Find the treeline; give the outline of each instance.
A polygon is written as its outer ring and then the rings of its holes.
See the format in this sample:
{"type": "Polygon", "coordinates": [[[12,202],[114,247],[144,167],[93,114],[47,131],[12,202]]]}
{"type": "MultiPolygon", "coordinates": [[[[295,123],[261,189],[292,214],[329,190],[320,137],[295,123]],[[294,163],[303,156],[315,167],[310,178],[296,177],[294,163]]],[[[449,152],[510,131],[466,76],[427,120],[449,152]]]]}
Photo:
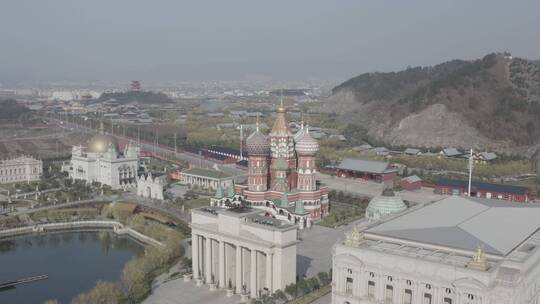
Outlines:
{"type": "Polygon", "coordinates": [[[19,104],[16,100],[12,99],[7,99],[3,100],[0,100],[0,119],[17,119],[23,114],[27,112],[31,112],[29,111],[31,110],[24,106],[19,104]]]}
{"type": "Polygon", "coordinates": [[[135,102],[145,104],[164,104],[173,102],[168,96],[162,93],[159,93],[147,91],[127,91],[129,92],[124,92],[104,93],[99,97],[98,101],[107,101],[113,99],[120,103],[126,103],[135,102]]]}

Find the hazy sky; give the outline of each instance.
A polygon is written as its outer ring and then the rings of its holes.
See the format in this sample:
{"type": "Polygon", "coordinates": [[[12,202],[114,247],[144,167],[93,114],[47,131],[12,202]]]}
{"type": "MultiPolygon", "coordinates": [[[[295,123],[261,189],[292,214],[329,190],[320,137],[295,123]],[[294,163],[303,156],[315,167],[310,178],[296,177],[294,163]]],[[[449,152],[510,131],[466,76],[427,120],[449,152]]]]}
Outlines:
{"type": "Polygon", "coordinates": [[[456,58],[469,59],[480,57],[490,52],[507,50],[516,56],[540,60],[540,1],[459,0],[331,1],[308,0],[268,1],[250,0],[183,1],[177,0],[0,0],[0,80],[13,79],[105,80],[146,79],[195,80],[204,79],[241,79],[261,75],[282,79],[344,79],[364,72],[398,70],[407,66],[428,65],[456,58]]]}

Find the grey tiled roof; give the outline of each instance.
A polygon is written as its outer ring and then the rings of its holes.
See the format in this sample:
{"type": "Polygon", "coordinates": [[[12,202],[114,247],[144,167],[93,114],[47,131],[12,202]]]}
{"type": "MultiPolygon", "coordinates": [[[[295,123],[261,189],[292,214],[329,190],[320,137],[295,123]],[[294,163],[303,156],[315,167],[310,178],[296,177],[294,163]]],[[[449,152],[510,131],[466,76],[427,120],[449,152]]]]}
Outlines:
{"type": "Polygon", "coordinates": [[[379,235],[403,240],[464,250],[473,251],[479,246],[483,246],[485,252],[505,257],[540,228],[540,206],[528,204],[508,202],[502,203],[498,201],[485,199],[481,200],[473,199],[457,196],[452,196],[429,205],[397,217],[367,230],[367,234],[379,235]]]}
{"type": "Polygon", "coordinates": [[[367,160],[353,159],[347,158],[342,161],[337,167],[339,169],[346,170],[363,172],[380,174],[388,172],[393,172],[398,170],[390,167],[388,162],[377,161],[367,160]]]}

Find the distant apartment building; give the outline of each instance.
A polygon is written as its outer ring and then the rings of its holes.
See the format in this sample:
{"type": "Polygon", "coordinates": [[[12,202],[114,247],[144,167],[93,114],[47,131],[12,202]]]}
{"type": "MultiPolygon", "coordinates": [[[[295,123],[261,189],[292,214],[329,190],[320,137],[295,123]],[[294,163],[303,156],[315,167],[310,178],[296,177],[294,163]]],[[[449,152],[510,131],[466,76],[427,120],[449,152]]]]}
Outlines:
{"type": "Polygon", "coordinates": [[[43,166],[42,161],[31,157],[25,156],[21,156],[16,158],[5,160],[0,160],[0,183],[4,183],[25,182],[35,181],[39,180],[43,170],[43,166]]]}

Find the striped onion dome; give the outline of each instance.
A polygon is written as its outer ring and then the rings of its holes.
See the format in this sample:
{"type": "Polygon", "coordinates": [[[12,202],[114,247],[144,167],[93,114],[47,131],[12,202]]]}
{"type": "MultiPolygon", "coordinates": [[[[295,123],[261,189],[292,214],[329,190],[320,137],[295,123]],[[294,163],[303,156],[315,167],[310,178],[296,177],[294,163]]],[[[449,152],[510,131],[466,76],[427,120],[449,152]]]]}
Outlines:
{"type": "Polygon", "coordinates": [[[318,152],[319,148],[319,145],[317,141],[310,135],[309,131],[310,130],[306,128],[306,130],[304,134],[296,144],[295,148],[297,153],[301,155],[314,155],[318,152]]]}

